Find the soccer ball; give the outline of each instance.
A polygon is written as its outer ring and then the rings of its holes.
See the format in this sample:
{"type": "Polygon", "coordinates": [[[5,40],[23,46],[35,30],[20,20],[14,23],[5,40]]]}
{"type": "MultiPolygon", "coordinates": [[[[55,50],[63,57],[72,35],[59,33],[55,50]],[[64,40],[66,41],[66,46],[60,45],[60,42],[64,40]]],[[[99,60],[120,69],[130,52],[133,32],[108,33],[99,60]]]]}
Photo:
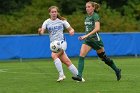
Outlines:
{"type": "Polygon", "coordinates": [[[53,41],[52,43],[51,41],[50,47],[51,51],[55,53],[57,53],[61,51],[62,47],[61,42],[59,41],[53,41]]]}

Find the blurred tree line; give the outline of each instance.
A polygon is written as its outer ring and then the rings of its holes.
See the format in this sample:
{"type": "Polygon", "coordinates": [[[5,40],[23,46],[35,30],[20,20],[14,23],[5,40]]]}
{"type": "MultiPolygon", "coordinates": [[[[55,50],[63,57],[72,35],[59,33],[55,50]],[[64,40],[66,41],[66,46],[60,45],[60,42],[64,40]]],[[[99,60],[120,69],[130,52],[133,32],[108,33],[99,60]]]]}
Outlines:
{"type": "Polygon", "coordinates": [[[12,13],[12,12],[20,9],[25,7],[25,5],[30,5],[32,1],[33,0],[0,0],[0,14],[3,14],[1,13],[5,14],[9,13],[8,14],[12,13]]]}
{"type": "MultiPolygon", "coordinates": [[[[61,16],[62,15],[67,18],[67,19],[71,24],[71,25],[76,31],[77,32],[84,32],[84,17],[86,14],[85,7],[85,3],[90,0],[0,0],[0,34],[32,34],[37,33],[37,29],[42,25],[43,21],[47,19],[49,17],[48,12],[48,8],[52,5],[56,5],[60,8],[61,12],[61,16]]],[[[140,0],[91,0],[89,1],[94,1],[100,4],[101,6],[99,13],[99,14],[101,18],[101,31],[104,32],[127,32],[140,31],[140,25],[139,27],[140,21],[140,0]]]]}

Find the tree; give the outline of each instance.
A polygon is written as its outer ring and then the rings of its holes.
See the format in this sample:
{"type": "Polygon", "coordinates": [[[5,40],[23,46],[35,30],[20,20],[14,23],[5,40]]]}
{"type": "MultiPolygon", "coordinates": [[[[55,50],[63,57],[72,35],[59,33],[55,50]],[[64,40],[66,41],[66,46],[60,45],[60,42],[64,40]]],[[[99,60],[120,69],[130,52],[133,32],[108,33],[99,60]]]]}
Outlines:
{"type": "Polygon", "coordinates": [[[76,1],[74,0],[54,0],[57,2],[60,9],[63,14],[71,15],[75,10],[76,12],[76,1]]]}
{"type": "Polygon", "coordinates": [[[16,10],[18,10],[24,7],[25,5],[30,4],[31,4],[31,0],[0,0],[0,14],[5,14],[10,13],[16,10]]]}

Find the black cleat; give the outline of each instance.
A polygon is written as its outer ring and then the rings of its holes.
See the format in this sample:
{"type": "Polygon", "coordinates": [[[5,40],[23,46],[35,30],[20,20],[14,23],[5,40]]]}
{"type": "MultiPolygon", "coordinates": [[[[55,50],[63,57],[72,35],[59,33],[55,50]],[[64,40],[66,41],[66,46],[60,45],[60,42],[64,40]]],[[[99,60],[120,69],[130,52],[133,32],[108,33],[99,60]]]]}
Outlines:
{"type": "Polygon", "coordinates": [[[78,76],[74,77],[72,77],[72,79],[78,81],[82,81],[82,78],[78,76]]]}
{"type": "Polygon", "coordinates": [[[121,69],[118,69],[117,73],[116,71],[117,80],[118,82],[121,78],[121,69]]]}

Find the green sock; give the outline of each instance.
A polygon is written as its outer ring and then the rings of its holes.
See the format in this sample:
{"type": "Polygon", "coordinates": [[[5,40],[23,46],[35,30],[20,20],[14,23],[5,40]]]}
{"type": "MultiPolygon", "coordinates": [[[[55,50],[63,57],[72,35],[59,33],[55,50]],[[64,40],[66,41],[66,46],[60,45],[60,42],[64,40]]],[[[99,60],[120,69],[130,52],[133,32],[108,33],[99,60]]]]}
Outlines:
{"type": "Polygon", "coordinates": [[[79,57],[78,68],[78,76],[82,77],[82,73],[84,68],[84,57],[79,56],[81,57],[79,57]]]}

